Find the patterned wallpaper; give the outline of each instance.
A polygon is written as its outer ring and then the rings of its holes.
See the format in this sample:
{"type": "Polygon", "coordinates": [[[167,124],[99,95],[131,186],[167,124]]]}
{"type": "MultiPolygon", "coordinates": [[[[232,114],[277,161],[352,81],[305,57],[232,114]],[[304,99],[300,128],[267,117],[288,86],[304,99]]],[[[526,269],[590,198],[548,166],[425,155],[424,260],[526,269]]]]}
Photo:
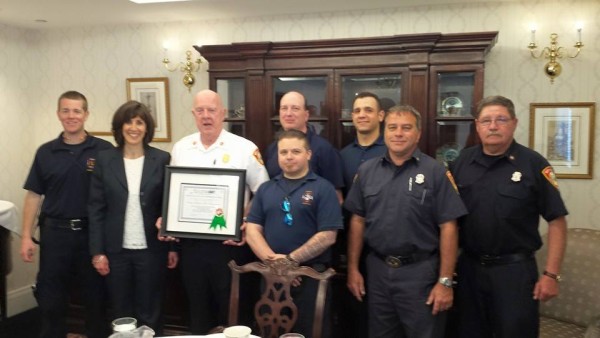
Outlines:
{"type": "MultiPolygon", "coordinates": [[[[88,130],[108,131],[112,113],[126,98],[125,79],[135,77],[170,77],[172,140],[177,140],[195,130],[189,112],[193,92],[209,87],[205,63],[190,94],[181,83],[180,73],[167,73],[160,62],[164,54],[162,43],[167,40],[172,44],[167,56],[173,61],[184,60],[184,51],[194,45],[258,41],[281,41],[365,37],[434,32],[451,33],[479,31],[499,31],[499,41],[488,56],[486,66],[485,95],[500,94],[513,99],[517,107],[519,122],[516,139],[527,145],[529,132],[529,102],[595,102],[600,95],[600,3],[596,0],[554,0],[548,1],[518,0],[508,2],[455,4],[451,5],[405,7],[394,9],[284,15],[222,20],[114,26],[100,26],[47,30],[26,30],[0,25],[0,104],[0,155],[0,199],[13,201],[21,208],[24,195],[22,186],[36,147],[59,134],[60,126],[55,114],[57,97],[65,90],[78,89],[89,97],[91,115],[87,124],[88,130]],[[530,38],[529,26],[532,21],[538,25],[537,41],[540,46],[548,46],[550,33],[559,33],[559,45],[572,46],[576,38],[575,21],[584,22],[583,39],[585,46],[579,58],[562,61],[563,73],[552,86],[541,70],[544,62],[531,59],[526,48],[530,38]]],[[[600,227],[596,220],[600,217],[600,164],[596,163],[593,180],[560,180],[560,187],[571,214],[568,219],[571,227],[600,227]]],[[[23,290],[35,280],[36,266],[22,264],[18,255],[19,237],[13,237],[13,271],[8,278],[9,291],[23,290]]],[[[600,132],[596,126],[595,159],[600,151],[600,132]]],[[[159,142],[158,147],[169,150],[173,144],[159,142]]]]}

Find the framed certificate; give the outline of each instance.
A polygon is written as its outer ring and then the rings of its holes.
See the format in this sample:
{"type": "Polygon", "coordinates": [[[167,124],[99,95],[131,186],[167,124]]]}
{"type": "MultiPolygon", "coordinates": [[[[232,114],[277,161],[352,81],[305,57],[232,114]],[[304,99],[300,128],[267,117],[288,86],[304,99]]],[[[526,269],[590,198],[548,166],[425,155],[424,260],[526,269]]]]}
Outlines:
{"type": "Polygon", "coordinates": [[[165,172],[165,182],[163,204],[161,235],[165,236],[222,240],[241,240],[240,226],[242,222],[246,171],[237,169],[226,169],[187,167],[167,166],[165,172]]]}

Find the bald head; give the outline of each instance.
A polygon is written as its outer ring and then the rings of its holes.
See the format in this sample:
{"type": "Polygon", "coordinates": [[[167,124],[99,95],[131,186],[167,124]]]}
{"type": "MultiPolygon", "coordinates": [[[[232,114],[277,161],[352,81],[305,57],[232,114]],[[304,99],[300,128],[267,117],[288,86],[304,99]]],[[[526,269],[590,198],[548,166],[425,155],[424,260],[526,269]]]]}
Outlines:
{"type": "Polygon", "coordinates": [[[225,111],[219,94],[211,90],[202,90],[195,95],[194,99],[192,112],[194,116],[197,127],[201,135],[202,143],[206,146],[211,145],[218,137],[222,129],[225,116],[225,111]]]}
{"type": "Polygon", "coordinates": [[[307,124],[309,116],[309,113],[306,107],[306,101],[304,96],[300,93],[295,91],[292,91],[285,94],[281,99],[279,113],[280,122],[284,130],[296,129],[306,133],[307,131],[307,124]]]}

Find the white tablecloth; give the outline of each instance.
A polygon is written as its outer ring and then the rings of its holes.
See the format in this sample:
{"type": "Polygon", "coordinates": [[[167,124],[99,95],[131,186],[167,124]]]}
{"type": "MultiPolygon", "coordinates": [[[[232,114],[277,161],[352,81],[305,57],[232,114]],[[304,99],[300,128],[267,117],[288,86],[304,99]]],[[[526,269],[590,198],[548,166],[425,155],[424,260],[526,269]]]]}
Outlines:
{"type": "Polygon", "coordinates": [[[13,203],[8,201],[0,200],[0,226],[1,226],[19,235],[21,234],[21,229],[20,225],[18,221],[18,212],[16,207],[13,203]]]}

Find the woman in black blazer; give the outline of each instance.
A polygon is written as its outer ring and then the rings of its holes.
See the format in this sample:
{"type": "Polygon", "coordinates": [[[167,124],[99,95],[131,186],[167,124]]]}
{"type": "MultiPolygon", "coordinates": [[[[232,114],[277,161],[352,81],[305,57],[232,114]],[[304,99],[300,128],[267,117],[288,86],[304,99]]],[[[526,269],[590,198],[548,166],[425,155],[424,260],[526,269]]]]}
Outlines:
{"type": "Polygon", "coordinates": [[[129,101],[118,108],[113,117],[112,131],[118,147],[99,153],[91,182],[90,195],[88,207],[89,219],[90,250],[95,268],[101,275],[106,276],[114,318],[130,316],[136,318],[139,325],[146,325],[154,329],[159,335],[162,331],[162,312],[166,268],[173,268],[177,265],[178,257],[176,252],[172,251],[169,243],[159,241],[155,222],[161,216],[165,167],[170,161],[170,153],[148,146],[154,135],[155,124],[148,107],[136,101],[129,101]]]}

